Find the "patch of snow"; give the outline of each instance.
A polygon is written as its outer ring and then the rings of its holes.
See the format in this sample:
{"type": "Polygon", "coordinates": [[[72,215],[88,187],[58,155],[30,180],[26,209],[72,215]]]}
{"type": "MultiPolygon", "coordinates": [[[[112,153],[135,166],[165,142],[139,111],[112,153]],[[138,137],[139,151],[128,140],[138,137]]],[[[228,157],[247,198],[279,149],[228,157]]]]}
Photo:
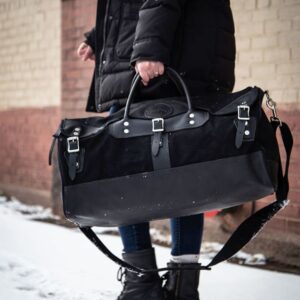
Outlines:
{"type": "MultiPolygon", "coordinates": [[[[263,253],[259,253],[253,254],[249,254],[243,251],[239,251],[239,252],[235,254],[232,258],[232,259],[236,260],[240,263],[238,264],[251,265],[265,265],[267,260],[263,253]]],[[[220,243],[212,242],[203,242],[201,248],[201,257],[209,259],[211,259],[222,249],[224,245],[220,243]]]]}
{"type": "Polygon", "coordinates": [[[17,199],[13,197],[9,200],[5,197],[4,196],[0,196],[0,201],[1,213],[3,214],[10,215],[12,214],[21,216],[26,219],[37,219],[41,220],[46,219],[54,219],[58,221],[59,217],[53,214],[51,209],[49,208],[45,208],[39,205],[30,205],[22,203],[17,199]]]}

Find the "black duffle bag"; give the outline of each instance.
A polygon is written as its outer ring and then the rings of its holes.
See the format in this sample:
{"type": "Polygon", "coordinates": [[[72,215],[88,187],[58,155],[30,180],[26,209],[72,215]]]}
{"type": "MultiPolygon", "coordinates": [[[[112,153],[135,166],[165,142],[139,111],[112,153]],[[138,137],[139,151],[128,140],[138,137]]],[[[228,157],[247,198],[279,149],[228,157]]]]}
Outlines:
{"type": "Polygon", "coordinates": [[[267,105],[273,112],[270,122],[262,108],[262,101],[266,93],[256,86],[231,94],[213,93],[191,98],[185,83],[177,72],[170,68],[166,68],[165,76],[173,82],[183,96],[142,101],[133,104],[135,93],[140,83],[140,76],[135,74],[125,108],[107,117],[93,117],[78,119],[64,119],[54,135],[54,141],[58,139],[58,159],[61,178],[63,207],[66,218],[77,224],[85,235],[102,251],[117,263],[133,271],[144,273],[148,271],[127,264],[112,254],[102,243],[99,238],[92,230],[91,226],[120,226],[148,221],[196,214],[207,211],[232,207],[276,193],[277,200],[260,210],[244,221],[209,265],[201,268],[206,269],[230,257],[248,242],[270,218],[286,205],[288,190],[288,168],[292,144],[292,137],[288,126],[278,118],[274,101],[267,95],[267,105]],[[276,128],[280,128],[287,155],[286,160],[285,173],[282,169],[279,149],[276,137],[276,128]]]}

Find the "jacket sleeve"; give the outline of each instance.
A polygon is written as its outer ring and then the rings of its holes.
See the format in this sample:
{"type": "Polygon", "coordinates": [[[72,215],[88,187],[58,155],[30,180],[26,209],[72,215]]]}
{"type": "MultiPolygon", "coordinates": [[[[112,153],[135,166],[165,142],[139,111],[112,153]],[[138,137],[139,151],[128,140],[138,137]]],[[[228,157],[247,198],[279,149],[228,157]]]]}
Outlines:
{"type": "Polygon", "coordinates": [[[89,31],[84,33],[85,40],[83,41],[87,44],[94,50],[95,53],[95,44],[96,38],[95,31],[95,27],[93,28],[89,31]]]}
{"type": "Polygon", "coordinates": [[[178,24],[183,10],[183,6],[187,0],[146,0],[141,7],[139,13],[139,19],[136,28],[135,36],[133,44],[133,49],[130,61],[131,66],[134,67],[136,61],[142,59],[160,61],[166,65],[169,65],[171,48],[174,40],[178,24]]]}

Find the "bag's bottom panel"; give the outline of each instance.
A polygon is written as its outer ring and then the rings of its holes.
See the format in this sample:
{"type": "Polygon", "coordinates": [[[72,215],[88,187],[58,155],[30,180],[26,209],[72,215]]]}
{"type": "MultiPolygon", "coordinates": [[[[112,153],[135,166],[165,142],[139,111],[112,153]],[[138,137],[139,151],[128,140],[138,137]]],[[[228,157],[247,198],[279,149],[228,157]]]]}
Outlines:
{"type": "Polygon", "coordinates": [[[277,162],[265,162],[263,153],[259,151],[246,155],[188,165],[181,167],[156,171],[110,179],[97,181],[64,187],[63,195],[64,205],[64,212],[67,218],[81,226],[102,226],[106,227],[133,224],[158,219],[163,219],[180,216],[191,215],[211,210],[227,208],[258,199],[274,193],[274,179],[277,173],[277,162]]]}

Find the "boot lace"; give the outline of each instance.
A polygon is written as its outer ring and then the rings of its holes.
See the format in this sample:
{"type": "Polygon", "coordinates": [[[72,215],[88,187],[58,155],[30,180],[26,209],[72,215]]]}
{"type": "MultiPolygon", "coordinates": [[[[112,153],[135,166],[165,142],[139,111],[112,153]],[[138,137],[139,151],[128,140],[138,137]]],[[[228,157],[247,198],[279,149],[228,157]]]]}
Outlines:
{"type": "Polygon", "coordinates": [[[120,281],[123,286],[123,288],[120,294],[117,299],[118,300],[122,299],[123,294],[124,294],[126,282],[126,269],[121,266],[120,266],[117,273],[117,280],[120,281]]]}

